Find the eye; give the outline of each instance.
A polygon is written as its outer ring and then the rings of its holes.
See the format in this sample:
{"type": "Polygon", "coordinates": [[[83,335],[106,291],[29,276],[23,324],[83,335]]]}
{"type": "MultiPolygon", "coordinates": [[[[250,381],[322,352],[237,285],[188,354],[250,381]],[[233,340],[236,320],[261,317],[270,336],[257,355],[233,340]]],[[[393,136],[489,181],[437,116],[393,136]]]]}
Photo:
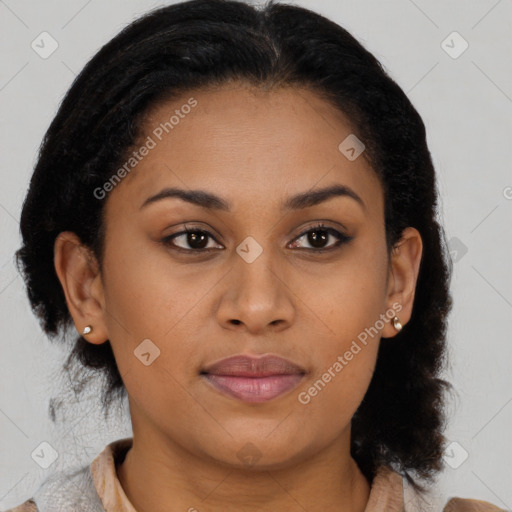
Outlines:
{"type": "Polygon", "coordinates": [[[343,244],[348,242],[354,238],[345,234],[333,228],[327,227],[323,224],[318,224],[298,236],[292,243],[292,247],[297,247],[298,242],[303,239],[313,247],[305,248],[308,251],[316,253],[320,253],[336,249],[343,244]],[[335,238],[339,241],[326,248],[325,245],[329,240],[330,236],[335,238]]]}
{"type": "MultiPolygon", "coordinates": [[[[335,229],[320,223],[299,235],[290,245],[294,248],[298,247],[299,241],[303,239],[310,244],[310,248],[306,247],[304,250],[315,253],[321,253],[337,249],[341,245],[350,241],[354,238],[335,229]],[[337,242],[326,248],[325,245],[331,237],[337,239],[337,242]]],[[[177,233],[168,236],[162,239],[162,243],[169,246],[174,250],[181,252],[196,253],[201,253],[210,252],[219,249],[214,242],[210,247],[208,241],[216,242],[215,238],[209,231],[198,228],[186,228],[186,229],[177,233]],[[177,244],[174,240],[181,240],[182,245],[177,244]]]]}
{"type": "Polygon", "coordinates": [[[172,248],[182,252],[209,252],[215,248],[208,247],[208,239],[215,241],[215,239],[209,231],[197,228],[187,228],[183,231],[166,237],[161,241],[166,245],[170,245],[172,248]],[[185,245],[185,247],[176,244],[173,240],[181,240],[185,245]]]}

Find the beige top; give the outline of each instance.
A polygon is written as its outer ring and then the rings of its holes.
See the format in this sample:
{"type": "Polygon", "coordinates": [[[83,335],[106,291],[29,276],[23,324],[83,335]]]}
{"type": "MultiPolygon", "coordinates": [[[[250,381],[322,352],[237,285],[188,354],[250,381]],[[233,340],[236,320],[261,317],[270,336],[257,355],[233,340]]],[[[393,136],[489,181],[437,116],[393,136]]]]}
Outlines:
{"type": "MultiPolygon", "coordinates": [[[[137,512],[125,494],[116,473],[116,465],[123,460],[126,453],[132,444],[132,438],[123,438],[115,441],[107,445],[104,449],[91,463],[89,467],[96,492],[106,512],[137,512]]],[[[404,506],[403,480],[400,474],[388,468],[383,467],[378,472],[372,482],[369,500],[364,512],[408,512],[404,506]]],[[[441,512],[508,512],[485,501],[457,498],[451,498],[441,512]]],[[[46,512],[46,510],[38,508],[33,498],[20,505],[6,512],[46,512]]]]}

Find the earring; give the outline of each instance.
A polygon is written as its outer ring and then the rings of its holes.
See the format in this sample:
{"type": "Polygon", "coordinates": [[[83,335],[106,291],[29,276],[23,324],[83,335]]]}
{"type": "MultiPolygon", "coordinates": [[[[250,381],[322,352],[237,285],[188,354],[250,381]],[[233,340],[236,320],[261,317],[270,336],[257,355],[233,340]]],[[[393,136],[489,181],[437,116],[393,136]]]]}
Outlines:
{"type": "Polygon", "coordinates": [[[393,321],[393,325],[396,330],[399,331],[401,330],[403,326],[402,325],[400,322],[398,317],[396,316],[394,316],[393,321]]]}
{"type": "Polygon", "coordinates": [[[89,325],[85,327],[82,332],[82,335],[86,335],[91,333],[92,331],[92,326],[89,325]]]}

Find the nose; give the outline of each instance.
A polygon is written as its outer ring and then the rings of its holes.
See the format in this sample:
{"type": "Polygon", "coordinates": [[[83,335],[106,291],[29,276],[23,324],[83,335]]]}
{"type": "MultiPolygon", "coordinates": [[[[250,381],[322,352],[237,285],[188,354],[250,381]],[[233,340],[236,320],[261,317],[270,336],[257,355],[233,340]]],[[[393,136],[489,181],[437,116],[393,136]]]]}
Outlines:
{"type": "Polygon", "coordinates": [[[263,334],[270,329],[275,332],[285,329],[291,325],[295,316],[294,295],[286,275],[273,258],[269,251],[264,250],[254,261],[249,262],[235,253],[232,269],[226,277],[217,311],[217,320],[223,328],[245,330],[253,334],[263,334]]]}

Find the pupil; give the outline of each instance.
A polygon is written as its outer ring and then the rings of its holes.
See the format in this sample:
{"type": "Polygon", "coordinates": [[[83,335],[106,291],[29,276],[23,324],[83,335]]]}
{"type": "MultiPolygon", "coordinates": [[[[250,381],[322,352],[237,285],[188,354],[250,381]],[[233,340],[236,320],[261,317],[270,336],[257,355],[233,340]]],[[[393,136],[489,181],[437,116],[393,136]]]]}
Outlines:
{"type": "Polygon", "coordinates": [[[202,232],[198,231],[198,232],[189,233],[187,243],[193,248],[199,249],[203,248],[207,246],[207,237],[204,232],[202,232]]]}
{"type": "Polygon", "coordinates": [[[309,237],[308,242],[314,247],[321,247],[323,242],[324,244],[327,240],[328,234],[326,230],[319,230],[315,231],[311,231],[309,235],[307,236],[309,237]]]}

